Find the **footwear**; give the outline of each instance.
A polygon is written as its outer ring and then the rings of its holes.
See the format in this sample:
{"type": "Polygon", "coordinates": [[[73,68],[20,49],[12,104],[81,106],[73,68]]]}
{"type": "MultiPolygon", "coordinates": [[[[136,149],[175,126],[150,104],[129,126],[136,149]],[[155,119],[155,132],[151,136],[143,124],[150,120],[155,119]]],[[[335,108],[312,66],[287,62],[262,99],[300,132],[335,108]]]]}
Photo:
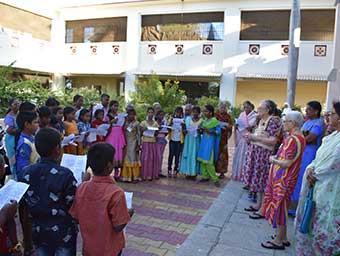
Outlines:
{"type": "Polygon", "coordinates": [[[166,178],[168,176],[161,174],[159,174],[159,178],[166,178]]]}
{"type": "Polygon", "coordinates": [[[225,177],[224,173],[222,173],[219,175],[219,179],[224,179],[225,177]]]}
{"type": "Polygon", "coordinates": [[[262,243],[261,244],[262,247],[267,249],[280,250],[285,250],[285,246],[283,245],[278,245],[270,241],[267,241],[266,244],[262,243]]]}
{"type": "Polygon", "coordinates": [[[174,170],[172,177],[175,178],[177,178],[178,171],[176,171],[174,170]]]}
{"type": "Polygon", "coordinates": [[[172,174],[171,170],[168,170],[168,175],[167,176],[168,178],[172,178],[172,174]]]}
{"type": "Polygon", "coordinates": [[[264,219],[265,217],[258,213],[257,212],[253,212],[250,216],[249,214],[249,218],[252,219],[264,219]]]}
{"type": "Polygon", "coordinates": [[[214,184],[216,187],[220,187],[221,185],[219,181],[215,181],[217,182],[214,182],[214,184]]]}
{"type": "MultiPolygon", "coordinates": [[[[291,243],[288,241],[284,241],[282,242],[285,247],[290,247],[291,243]]],[[[272,235],[271,238],[274,240],[276,237],[276,235],[272,235]]]]}
{"type": "Polygon", "coordinates": [[[250,212],[257,212],[259,209],[254,208],[253,206],[249,206],[249,208],[244,208],[245,211],[250,212]]]}
{"type": "Polygon", "coordinates": [[[249,190],[249,187],[248,186],[244,186],[243,189],[245,190],[249,190]]]}
{"type": "Polygon", "coordinates": [[[205,179],[203,178],[199,180],[200,183],[204,182],[208,182],[209,180],[210,179],[205,179]]]}

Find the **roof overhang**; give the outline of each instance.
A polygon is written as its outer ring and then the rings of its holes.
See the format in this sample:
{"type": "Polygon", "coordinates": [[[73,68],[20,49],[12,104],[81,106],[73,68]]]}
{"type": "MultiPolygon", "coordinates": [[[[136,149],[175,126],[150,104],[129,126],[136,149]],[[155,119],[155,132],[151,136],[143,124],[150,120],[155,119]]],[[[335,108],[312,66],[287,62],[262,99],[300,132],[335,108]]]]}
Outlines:
{"type": "MultiPolygon", "coordinates": [[[[282,80],[284,80],[288,79],[288,75],[286,74],[253,74],[249,73],[245,74],[243,73],[240,73],[236,74],[237,79],[238,78],[261,79],[282,80]]],[[[325,75],[321,75],[301,74],[297,76],[297,80],[317,81],[327,81],[327,76],[325,75]]]]}
{"type": "Polygon", "coordinates": [[[174,72],[152,72],[138,71],[134,73],[134,74],[138,76],[149,76],[154,74],[158,76],[169,77],[188,77],[203,78],[220,79],[222,75],[222,73],[204,72],[197,73],[189,72],[182,72],[178,73],[174,72]]]}

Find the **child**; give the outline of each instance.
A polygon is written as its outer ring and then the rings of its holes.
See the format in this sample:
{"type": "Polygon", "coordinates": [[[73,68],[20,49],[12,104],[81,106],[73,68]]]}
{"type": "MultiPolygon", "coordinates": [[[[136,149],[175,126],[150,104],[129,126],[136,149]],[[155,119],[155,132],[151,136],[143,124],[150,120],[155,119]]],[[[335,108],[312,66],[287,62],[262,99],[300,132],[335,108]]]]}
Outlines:
{"type": "Polygon", "coordinates": [[[77,227],[75,222],[68,212],[73,202],[76,190],[76,181],[72,172],[68,169],[59,165],[58,160],[61,154],[61,137],[59,132],[54,129],[48,128],[42,128],[37,134],[35,138],[35,146],[41,158],[39,162],[26,168],[20,180],[22,182],[29,184],[30,187],[24,196],[24,203],[31,217],[32,225],[33,242],[36,250],[36,255],[75,255],[76,249],[77,227]]]}
{"type": "MultiPolygon", "coordinates": [[[[83,108],[84,102],[84,97],[78,94],[73,97],[73,105],[76,111],[75,117],[76,121],[80,121],[79,120],[80,113],[83,108]]],[[[91,114],[90,115],[91,117],[91,114]]]]}
{"type": "Polygon", "coordinates": [[[214,116],[214,107],[210,105],[206,105],[204,112],[205,119],[200,130],[203,134],[200,145],[198,153],[198,160],[201,164],[202,178],[199,182],[205,182],[211,179],[214,183],[216,187],[220,186],[219,180],[215,170],[215,163],[218,158],[218,151],[220,142],[220,138],[221,130],[219,122],[214,116]]]}
{"type": "Polygon", "coordinates": [[[142,164],[141,175],[143,180],[147,180],[151,181],[155,178],[158,178],[159,172],[159,158],[157,154],[156,136],[156,132],[148,129],[148,127],[158,128],[157,122],[153,120],[154,112],[153,108],[149,107],[147,111],[147,120],[141,121],[141,130],[143,134],[142,141],[142,145],[141,160],[142,164]]]}
{"type": "Polygon", "coordinates": [[[88,146],[87,137],[89,133],[89,130],[91,126],[90,122],[91,114],[89,110],[83,108],[80,112],[79,115],[77,126],[78,128],[79,134],[85,133],[85,136],[83,141],[78,144],[78,155],[84,155],[86,154],[88,150],[88,146]]]}
{"type": "MultiPolygon", "coordinates": [[[[33,112],[20,112],[17,117],[17,124],[21,132],[17,143],[16,150],[16,171],[15,176],[17,180],[21,180],[24,172],[24,168],[32,164],[36,163],[39,157],[34,144],[34,136],[39,126],[37,113],[33,112]]],[[[31,228],[32,230],[31,222],[27,210],[24,205],[20,202],[19,209],[19,214],[20,220],[22,227],[23,232],[24,244],[25,253],[29,255],[33,249],[32,239],[32,235],[31,228]]]]}
{"type": "Polygon", "coordinates": [[[133,214],[133,210],[128,210],[124,193],[122,189],[116,185],[114,180],[111,175],[113,168],[113,162],[115,150],[110,144],[104,143],[96,143],[90,147],[88,154],[88,163],[94,175],[91,180],[81,184],[77,190],[75,200],[69,213],[79,222],[83,243],[83,255],[114,256],[121,255],[122,251],[125,246],[125,239],[123,230],[133,214]]]}
{"type": "Polygon", "coordinates": [[[44,106],[43,106],[38,109],[39,119],[39,128],[45,128],[50,126],[51,120],[51,115],[52,115],[51,111],[48,107],[44,106]]]}
{"type": "MultiPolygon", "coordinates": [[[[104,120],[103,122],[104,116],[104,110],[100,109],[97,109],[94,113],[94,119],[91,124],[92,129],[93,128],[96,128],[102,124],[104,124],[104,120]]],[[[105,137],[100,135],[97,135],[96,140],[96,142],[103,142],[105,141],[105,137]]]]}
{"type": "Polygon", "coordinates": [[[62,136],[62,138],[65,133],[65,129],[63,121],[63,116],[64,118],[63,112],[63,108],[58,106],[54,109],[53,113],[55,117],[55,121],[56,122],[52,123],[52,127],[59,131],[61,134],[62,136]]]}
{"type": "Polygon", "coordinates": [[[157,148],[157,152],[159,159],[159,168],[158,166],[159,172],[159,178],[163,178],[166,177],[166,176],[162,174],[162,168],[164,151],[167,143],[166,136],[168,135],[168,131],[165,127],[164,129],[163,126],[166,126],[166,122],[165,115],[164,111],[161,110],[157,112],[155,118],[160,129],[159,133],[157,135],[156,140],[157,148]]]}
{"type": "MultiPolygon", "coordinates": [[[[66,107],[64,110],[64,122],[65,132],[65,136],[68,136],[72,134],[76,135],[80,134],[79,133],[76,122],[75,121],[75,109],[72,107],[66,107]]],[[[68,145],[63,148],[65,154],[66,153],[76,155],[78,154],[77,146],[73,145],[68,145]]]]}
{"type": "Polygon", "coordinates": [[[201,139],[198,130],[201,125],[203,120],[200,117],[201,111],[199,107],[192,107],[192,116],[188,116],[185,120],[185,130],[182,132],[186,134],[185,136],[184,149],[182,155],[180,168],[180,172],[186,175],[187,179],[195,179],[198,174],[200,174],[200,168],[199,163],[197,160],[198,149],[199,149],[201,139]]]}
{"type": "Polygon", "coordinates": [[[175,110],[173,117],[170,119],[169,124],[172,128],[169,133],[170,142],[169,143],[169,147],[168,168],[168,176],[169,178],[174,177],[172,178],[177,178],[181,149],[181,144],[183,141],[182,127],[183,121],[183,111],[182,107],[177,107],[175,110]],[[172,173],[172,166],[173,160],[175,157],[175,165],[172,173]]]}
{"type": "Polygon", "coordinates": [[[127,144],[122,173],[122,181],[137,183],[140,179],[140,170],[141,164],[139,159],[140,139],[141,138],[139,122],[136,119],[136,111],[133,109],[129,109],[127,119],[124,126],[124,131],[127,144]]]}
{"type": "Polygon", "coordinates": [[[115,153],[114,166],[115,170],[114,174],[116,179],[118,179],[120,175],[121,169],[123,165],[123,154],[124,148],[126,145],[126,143],[124,135],[123,128],[125,121],[126,120],[119,120],[118,117],[123,118],[122,116],[118,114],[119,105],[118,101],[112,100],[109,105],[110,108],[107,116],[107,120],[105,120],[110,122],[112,126],[109,131],[108,135],[105,140],[108,143],[112,145],[115,149],[115,153]]]}

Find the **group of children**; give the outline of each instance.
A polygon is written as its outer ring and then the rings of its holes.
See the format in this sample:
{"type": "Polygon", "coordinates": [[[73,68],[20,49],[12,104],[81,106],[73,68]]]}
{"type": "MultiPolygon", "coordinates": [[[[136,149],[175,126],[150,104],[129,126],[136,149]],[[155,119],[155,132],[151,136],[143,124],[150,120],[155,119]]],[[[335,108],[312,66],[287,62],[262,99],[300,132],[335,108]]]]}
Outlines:
{"type": "MultiPolygon", "coordinates": [[[[110,95],[102,94],[101,103],[90,109],[83,108],[84,98],[77,94],[74,98],[74,105],[62,108],[55,98],[49,98],[44,106],[37,109],[34,104],[27,102],[21,103],[14,99],[10,101],[10,108],[5,119],[5,129],[6,153],[12,173],[16,180],[30,184],[29,189],[19,204],[19,215],[23,230],[25,254],[30,255],[34,246],[36,255],[59,255],[60,251],[68,255],[76,255],[77,220],[79,223],[84,243],[83,248],[85,255],[120,255],[125,243],[122,231],[133,212],[128,211],[123,191],[115,185],[114,180],[110,175],[113,171],[115,179],[130,182],[158,179],[166,176],[162,174],[162,164],[165,147],[169,139],[168,177],[176,178],[179,172],[194,180],[197,175],[202,175],[201,182],[212,180],[216,186],[220,185],[215,169],[219,149],[221,132],[220,122],[215,118],[214,109],[211,105],[205,106],[202,116],[200,107],[186,106],[184,113],[182,107],[177,107],[169,119],[157,104],[147,109],[147,118],[140,123],[137,119],[136,111],[131,104],[126,107],[126,113],[118,113],[119,103],[114,100],[110,101],[110,95]],[[59,165],[60,159],[63,153],[78,155],[87,154],[88,165],[92,170],[94,176],[90,181],[83,183],[77,188],[77,183],[71,171],[59,165]],[[82,135],[82,139],[61,147],[62,138],[73,134],[77,136],[82,135]],[[96,133],[95,131],[105,124],[106,133],[96,133]]],[[[12,244],[12,249],[16,247],[12,244]]]]}

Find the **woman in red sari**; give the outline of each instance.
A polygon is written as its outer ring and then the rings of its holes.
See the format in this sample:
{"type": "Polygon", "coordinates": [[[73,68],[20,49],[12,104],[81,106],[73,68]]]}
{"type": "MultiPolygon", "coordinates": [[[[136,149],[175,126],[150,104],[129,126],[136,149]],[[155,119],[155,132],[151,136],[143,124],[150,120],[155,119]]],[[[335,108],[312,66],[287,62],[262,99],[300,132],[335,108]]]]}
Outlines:
{"type": "Polygon", "coordinates": [[[285,115],[283,123],[284,129],[288,134],[280,147],[276,156],[271,156],[270,159],[271,166],[267,185],[265,191],[262,213],[272,226],[277,229],[276,235],[272,236],[273,240],[261,244],[263,248],[271,249],[284,250],[286,246],[291,246],[287,239],[288,208],[292,194],[295,188],[298,179],[300,166],[302,159],[303,152],[305,148],[306,144],[304,137],[300,130],[304,120],[302,114],[297,111],[291,111],[285,115]]]}
{"type": "Polygon", "coordinates": [[[228,108],[226,102],[221,102],[219,106],[219,109],[215,116],[218,121],[220,121],[221,133],[219,152],[219,156],[216,165],[216,172],[220,174],[219,178],[223,179],[228,171],[228,163],[229,159],[228,152],[228,141],[232,134],[232,127],[233,123],[231,118],[227,111],[228,108]]]}

